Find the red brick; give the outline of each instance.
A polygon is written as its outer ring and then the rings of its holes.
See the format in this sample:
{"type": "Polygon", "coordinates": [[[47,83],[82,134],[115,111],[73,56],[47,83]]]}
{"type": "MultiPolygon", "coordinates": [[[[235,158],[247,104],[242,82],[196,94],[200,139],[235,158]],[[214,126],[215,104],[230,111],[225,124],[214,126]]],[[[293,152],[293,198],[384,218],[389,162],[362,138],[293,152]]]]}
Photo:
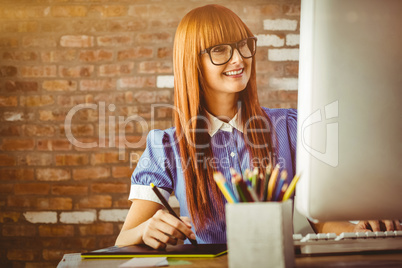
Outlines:
{"type": "Polygon", "coordinates": [[[17,38],[13,38],[1,37],[0,40],[0,47],[10,48],[13,47],[18,47],[19,43],[19,42],[17,38]]]}
{"type": "Polygon", "coordinates": [[[33,120],[35,116],[34,112],[32,111],[27,111],[25,108],[25,111],[17,111],[13,112],[9,111],[5,111],[2,116],[2,118],[6,121],[12,122],[21,121],[33,120]]]}
{"type": "Polygon", "coordinates": [[[56,77],[57,73],[56,74],[57,67],[54,65],[50,65],[52,66],[25,66],[21,67],[21,75],[24,77],[56,77]]]}
{"type": "Polygon", "coordinates": [[[54,17],[84,17],[87,15],[88,11],[86,6],[63,6],[59,5],[61,6],[55,6],[51,7],[51,15],[54,17]]]}
{"type": "Polygon", "coordinates": [[[131,48],[127,50],[123,50],[118,52],[117,56],[118,60],[126,60],[144,58],[148,58],[152,57],[153,53],[153,49],[152,48],[144,47],[134,47],[136,48],[131,48]]]}
{"type": "Polygon", "coordinates": [[[3,58],[4,60],[21,61],[34,61],[38,59],[38,53],[30,51],[8,51],[3,53],[3,58]]]}
{"type": "Polygon", "coordinates": [[[93,75],[94,71],[94,66],[90,65],[91,66],[75,66],[73,67],[59,66],[59,73],[61,77],[70,77],[74,78],[81,77],[90,77],[93,75]]]}
{"type": "Polygon", "coordinates": [[[37,142],[37,149],[41,151],[62,151],[71,150],[72,146],[72,144],[66,139],[48,140],[50,139],[42,140],[39,139],[37,142]]]}
{"type": "Polygon", "coordinates": [[[33,150],[35,144],[33,139],[20,139],[8,138],[4,138],[2,144],[1,149],[7,151],[18,151],[33,150]]]}
{"type": "Polygon", "coordinates": [[[109,168],[101,167],[91,167],[87,168],[75,169],[73,171],[73,179],[76,180],[96,179],[104,179],[109,177],[110,175],[110,170],[109,168]]]}
{"type": "Polygon", "coordinates": [[[140,63],[138,72],[141,73],[172,73],[173,70],[171,64],[169,63],[163,62],[150,61],[146,62],[142,62],[140,63]]]}
{"type": "Polygon", "coordinates": [[[129,32],[138,31],[143,29],[147,27],[147,23],[145,20],[135,19],[137,20],[132,19],[128,20],[120,20],[114,19],[110,21],[109,22],[107,29],[108,32],[129,32]]]}
{"type": "Polygon", "coordinates": [[[155,87],[156,85],[156,78],[152,76],[151,77],[139,76],[135,76],[133,77],[129,77],[121,78],[118,80],[119,88],[136,88],[155,87]]]}
{"type": "Polygon", "coordinates": [[[98,91],[115,90],[116,88],[116,80],[114,79],[104,79],[102,80],[80,80],[80,90],[83,91],[98,91]]]}
{"type": "Polygon", "coordinates": [[[5,88],[7,91],[14,92],[22,91],[25,92],[29,92],[38,91],[38,83],[35,81],[29,82],[31,81],[7,81],[5,84],[5,88]]]}
{"type": "Polygon", "coordinates": [[[89,236],[108,235],[113,235],[114,233],[113,229],[113,224],[111,223],[95,223],[97,224],[93,224],[81,225],[78,227],[80,236],[89,236]]]}
{"type": "Polygon", "coordinates": [[[36,47],[40,48],[45,47],[56,47],[57,45],[56,41],[54,38],[41,36],[42,37],[32,36],[27,36],[22,38],[22,45],[26,47],[36,47]]]}
{"type": "Polygon", "coordinates": [[[125,46],[132,45],[133,41],[131,36],[127,35],[114,35],[112,36],[101,36],[97,37],[97,42],[99,46],[108,46],[112,47],[119,46],[125,46]]]}
{"type": "Polygon", "coordinates": [[[42,121],[65,121],[67,114],[67,112],[65,111],[53,110],[40,110],[39,113],[39,119],[42,121]]]}
{"type": "Polygon", "coordinates": [[[64,92],[69,91],[75,91],[77,88],[77,81],[67,80],[47,80],[42,83],[42,88],[48,91],[60,91],[64,92]]]}
{"type": "Polygon", "coordinates": [[[90,195],[92,196],[85,197],[79,200],[76,206],[77,209],[92,208],[110,208],[112,205],[112,200],[111,196],[107,195],[90,195]]]}
{"type": "Polygon", "coordinates": [[[140,90],[142,91],[136,91],[133,96],[135,102],[144,103],[154,103],[169,102],[172,94],[170,90],[166,90],[152,91],[140,90]]]}
{"type": "Polygon", "coordinates": [[[94,38],[93,36],[81,35],[66,35],[61,37],[60,44],[63,47],[74,47],[78,48],[93,47],[94,45],[94,38]]]}
{"type": "Polygon", "coordinates": [[[41,58],[42,62],[48,63],[61,62],[65,63],[66,62],[70,62],[76,59],[76,51],[72,49],[62,49],[64,50],[49,51],[41,52],[41,58]]]}
{"type": "Polygon", "coordinates": [[[34,260],[34,254],[33,250],[27,249],[8,249],[7,252],[7,259],[9,260],[26,261],[30,261],[34,260]]]}
{"type": "Polygon", "coordinates": [[[0,126],[0,136],[20,136],[22,132],[21,127],[22,126],[14,125],[2,125],[4,126],[0,126]]]}
{"type": "Polygon", "coordinates": [[[298,4],[299,5],[291,4],[287,4],[283,6],[283,13],[289,16],[300,16],[300,10],[301,6],[298,4]]]}
{"type": "MultiPolygon", "coordinates": [[[[71,132],[74,137],[93,136],[94,134],[94,128],[92,124],[75,124],[71,126],[70,125],[71,132]]],[[[60,131],[62,135],[65,135],[65,131],[64,126],[63,124],[61,127],[60,125],[60,131]]]]}
{"type": "Polygon", "coordinates": [[[165,59],[171,59],[173,55],[173,49],[169,47],[161,47],[163,48],[158,48],[157,55],[158,58],[165,59]]]}
{"type": "Polygon", "coordinates": [[[163,32],[161,31],[157,33],[144,33],[138,34],[136,41],[139,43],[171,43],[173,38],[172,39],[172,35],[169,33],[163,32]]]}
{"type": "Polygon", "coordinates": [[[11,77],[16,76],[18,72],[16,67],[14,66],[0,66],[0,77],[11,77]]]}
{"type": "Polygon", "coordinates": [[[17,33],[28,33],[37,32],[39,28],[38,23],[39,22],[33,21],[25,21],[20,22],[11,22],[3,23],[3,30],[4,32],[17,33]]]}
{"type": "Polygon", "coordinates": [[[16,160],[14,156],[4,154],[0,154],[0,166],[15,166],[16,164],[16,160]]]}
{"type": "Polygon", "coordinates": [[[103,76],[107,77],[112,76],[118,76],[131,74],[132,71],[134,67],[134,63],[130,62],[132,63],[122,64],[111,64],[103,65],[99,66],[99,76],[103,76]]]}
{"type": "Polygon", "coordinates": [[[68,169],[56,168],[37,168],[36,171],[37,180],[44,181],[62,181],[69,180],[71,177],[70,172],[68,169]]]}
{"type": "Polygon", "coordinates": [[[35,236],[36,234],[36,227],[33,225],[25,225],[17,224],[19,225],[14,224],[10,225],[8,224],[4,224],[2,230],[2,235],[5,236],[11,237],[12,236],[35,236]]]}
{"type": "Polygon", "coordinates": [[[86,195],[88,192],[88,186],[82,185],[83,186],[69,185],[52,185],[51,192],[54,195],[86,195]]]}
{"type": "Polygon", "coordinates": [[[43,18],[45,14],[45,7],[43,6],[29,6],[16,5],[12,6],[8,6],[6,12],[3,12],[2,17],[2,19],[21,19],[25,20],[35,18],[43,18]]]}
{"type": "Polygon", "coordinates": [[[55,132],[54,127],[50,125],[23,125],[22,130],[23,128],[24,134],[24,135],[29,136],[53,136],[55,132]]]}
{"type": "Polygon", "coordinates": [[[287,76],[294,77],[298,77],[299,67],[298,63],[290,63],[292,64],[287,64],[285,67],[285,75],[287,76]]]}
{"type": "Polygon", "coordinates": [[[39,107],[46,106],[54,104],[54,100],[53,96],[49,95],[43,95],[39,96],[22,96],[20,100],[21,104],[21,106],[30,107],[39,107]]]}
{"type": "Polygon", "coordinates": [[[115,166],[113,167],[112,168],[112,177],[115,178],[130,178],[133,171],[133,168],[131,168],[128,166],[115,166]]]}
{"type": "Polygon", "coordinates": [[[19,168],[17,169],[0,169],[0,180],[7,180],[14,181],[19,180],[17,181],[26,180],[33,180],[34,178],[34,170],[32,169],[25,169],[19,168]]]}
{"type": "MultiPolygon", "coordinates": [[[[21,216],[21,213],[13,211],[2,211],[0,214],[0,223],[14,223],[18,222],[21,216]]],[[[11,226],[15,226],[17,225],[13,225],[11,226]]],[[[3,226],[5,226],[4,224],[3,226]]]]}
{"type": "Polygon", "coordinates": [[[97,165],[102,164],[100,165],[107,164],[115,163],[119,163],[123,160],[119,160],[119,155],[121,155],[121,159],[122,158],[126,159],[126,155],[123,153],[122,155],[117,152],[110,152],[106,153],[95,153],[91,155],[91,164],[93,165],[97,165]]]}
{"type": "Polygon", "coordinates": [[[100,50],[85,50],[80,52],[79,57],[80,61],[87,62],[96,62],[107,61],[111,61],[113,57],[113,53],[112,51],[100,50]]]}
{"type": "Polygon", "coordinates": [[[14,191],[15,194],[20,195],[25,195],[34,194],[43,195],[48,194],[50,190],[50,186],[49,184],[37,183],[17,183],[19,184],[15,184],[14,191]]]}
{"type": "MultiPolygon", "coordinates": [[[[120,198],[116,200],[113,201],[113,207],[116,208],[130,208],[132,202],[131,201],[127,199],[127,195],[126,197],[120,198]]],[[[120,227],[119,229],[121,229],[120,227]]]]}
{"type": "Polygon", "coordinates": [[[91,185],[91,192],[96,193],[128,193],[128,189],[127,184],[123,183],[95,183],[91,185]]]}
{"type": "Polygon", "coordinates": [[[29,154],[25,154],[25,155],[20,157],[19,164],[19,166],[27,165],[30,166],[49,166],[53,165],[53,156],[50,154],[42,153],[35,152],[35,153],[29,154]]]}
{"type": "Polygon", "coordinates": [[[35,208],[43,210],[71,210],[72,208],[72,199],[70,198],[54,197],[56,198],[39,198],[37,199],[35,204],[35,208]]]}
{"type": "Polygon", "coordinates": [[[42,237],[69,237],[74,236],[74,226],[70,225],[39,225],[38,229],[39,231],[39,235],[42,237]]]}
{"type": "Polygon", "coordinates": [[[8,184],[2,183],[4,184],[0,184],[0,193],[3,194],[10,194],[12,193],[14,188],[14,184],[8,184]]]}
{"type": "Polygon", "coordinates": [[[4,96],[0,96],[0,107],[14,107],[18,105],[18,100],[16,96],[12,96],[8,97],[4,96]]]}
{"type": "Polygon", "coordinates": [[[64,154],[60,155],[56,155],[55,158],[55,162],[56,166],[70,166],[83,165],[87,165],[89,161],[88,158],[88,156],[84,154],[64,154]]]}
{"type": "Polygon", "coordinates": [[[86,250],[99,248],[96,245],[96,237],[91,236],[93,237],[65,237],[62,239],[58,238],[44,237],[41,238],[41,245],[45,248],[57,249],[58,248],[69,249],[75,250],[76,253],[78,249],[84,249],[86,250]]]}
{"type": "Polygon", "coordinates": [[[126,16],[127,14],[127,8],[126,6],[118,5],[97,5],[91,7],[90,11],[97,11],[103,17],[117,17],[126,16]]]}

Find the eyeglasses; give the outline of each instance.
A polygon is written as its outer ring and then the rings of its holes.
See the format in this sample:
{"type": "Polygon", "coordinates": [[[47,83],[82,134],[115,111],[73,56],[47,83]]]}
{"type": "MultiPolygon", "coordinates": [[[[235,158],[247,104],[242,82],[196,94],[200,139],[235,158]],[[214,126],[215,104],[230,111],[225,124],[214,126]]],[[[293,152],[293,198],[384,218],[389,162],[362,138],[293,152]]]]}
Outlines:
{"type": "Polygon", "coordinates": [[[208,53],[211,61],[214,65],[222,65],[230,61],[233,55],[234,48],[236,48],[240,54],[244,58],[250,58],[254,56],[256,52],[256,47],[257,37],[249,37],[234,43],[228,44],[221,44],[207,48],[199,53],[202,54],[208,53]]]}

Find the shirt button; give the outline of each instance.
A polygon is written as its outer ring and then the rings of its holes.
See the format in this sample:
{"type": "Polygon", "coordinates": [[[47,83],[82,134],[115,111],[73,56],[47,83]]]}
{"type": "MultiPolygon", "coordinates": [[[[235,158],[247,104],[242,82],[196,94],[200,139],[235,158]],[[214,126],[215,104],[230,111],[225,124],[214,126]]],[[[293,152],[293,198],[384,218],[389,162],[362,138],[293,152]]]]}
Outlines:
{"type": "Polygon", "coordinates": [[[233,152],[231,152],[230,156],[233,157],[235,156],[235,153],[233,152]]]}

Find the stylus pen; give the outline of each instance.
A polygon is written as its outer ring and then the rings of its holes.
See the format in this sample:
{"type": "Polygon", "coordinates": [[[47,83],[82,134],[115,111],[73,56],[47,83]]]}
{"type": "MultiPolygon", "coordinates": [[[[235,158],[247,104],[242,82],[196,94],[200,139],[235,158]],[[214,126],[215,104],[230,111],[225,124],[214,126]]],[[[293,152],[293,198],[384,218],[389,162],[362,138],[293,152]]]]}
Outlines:
{"type": "MultiPolygon", "coordinates": [[[[165,207],[171,215],[172,215],[178,219],[183,222],[177,215],[171,207],[163,196],[158,189],[152,182],[150,185],[152,189],[160,200],[165,207]]],[[[195,240],[188,238],[192,244],[192,245],[196,246],[198,245],[196,240],[195,240]]]]}

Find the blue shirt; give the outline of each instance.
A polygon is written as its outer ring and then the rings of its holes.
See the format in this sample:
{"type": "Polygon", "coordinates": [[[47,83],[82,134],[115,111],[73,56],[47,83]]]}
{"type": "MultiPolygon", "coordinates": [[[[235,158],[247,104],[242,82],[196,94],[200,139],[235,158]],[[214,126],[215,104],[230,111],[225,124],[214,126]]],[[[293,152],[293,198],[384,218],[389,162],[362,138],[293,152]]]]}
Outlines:
{"type": "MultiPolygon", "coordinates": [[[[183,173],[183,168],[180,162],[180,158],[175,129],[175,127],[164,130],[154,130],[150,131],[147,137],[146,149],[139,160],[131,178],[131,187],[129,199],[139,199],[148,200],[161,203],[155,195],[149,186],[152,181],[160,190],[167,200],[173,191],[180,205],[180,216],[186,216],[191,218],[188,211],[186,199],[185,183],[183,173]]],[[[297,121],[297,114],[295,109],[273,109],[263,108],[272,122],[273,130],[273,137],[276,138],[275,145],[276,163],[280,164],[280,169],[288,171],[288,179],[291,180],[294,176],[295,168],[297,121]]],[[[230,186],[232,187],[230,170],[230,166],[242,174],[243,170],[250,169],[250,155],[245,145],[242,133],[234,127],[231,132],[220,130],[216,131],[211,138],[211,144],[215,163],[219,162],[218,167],[225,177],[230,186]]],[[[226,243],[226,225],[224,221],[218,221],[210,222],[205,229],[195,231],[193,226],[192,231],[196,234],[198,243],[226,243]]],[[[189,243],[188,239],[184,243],[189,243]]]]}

